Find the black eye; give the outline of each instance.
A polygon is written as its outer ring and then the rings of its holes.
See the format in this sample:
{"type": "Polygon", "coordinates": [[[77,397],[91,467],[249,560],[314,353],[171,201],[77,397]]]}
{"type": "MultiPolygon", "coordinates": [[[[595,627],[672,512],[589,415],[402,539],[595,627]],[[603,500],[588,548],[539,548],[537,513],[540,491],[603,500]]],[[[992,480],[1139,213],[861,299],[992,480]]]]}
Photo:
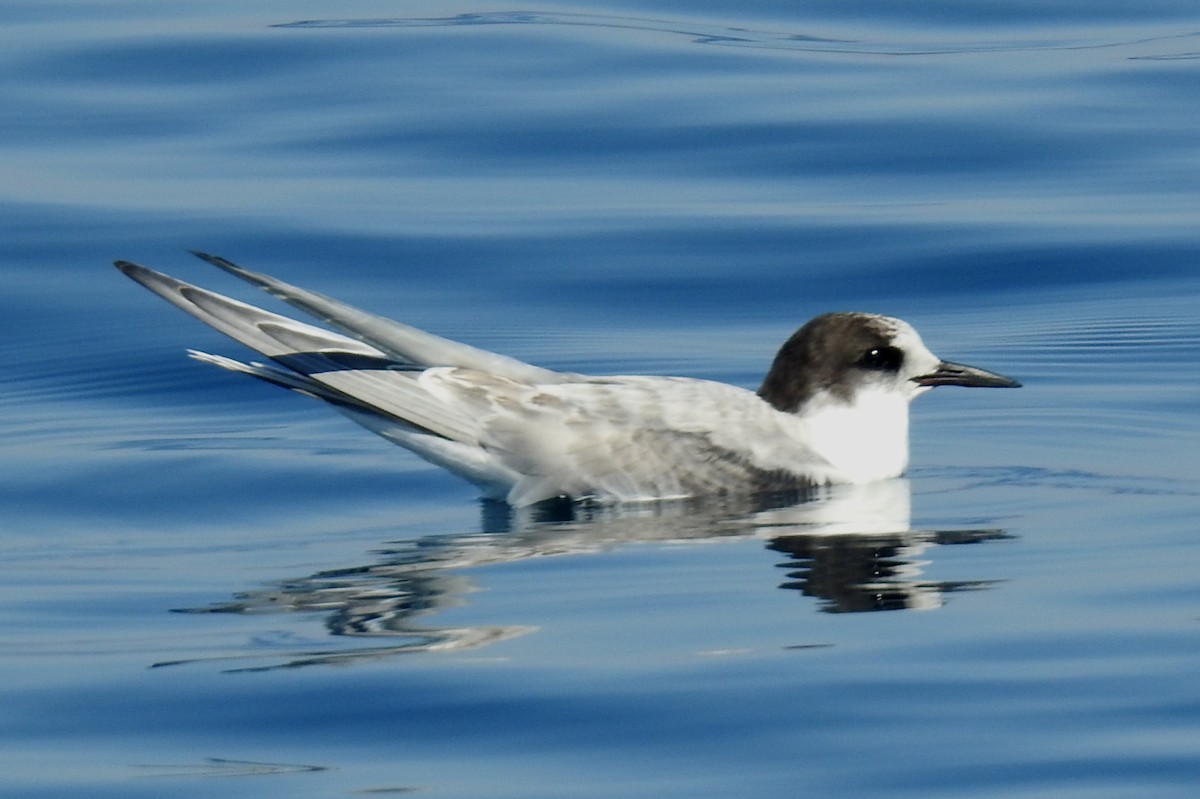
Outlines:
{"type": "Polygon", "coordinates": [[[880,371],[898,372],[903,360],[903,354],[897,347],[883,346],[870,349],[859,358],[857,365],[865,369],[880,371]]]}

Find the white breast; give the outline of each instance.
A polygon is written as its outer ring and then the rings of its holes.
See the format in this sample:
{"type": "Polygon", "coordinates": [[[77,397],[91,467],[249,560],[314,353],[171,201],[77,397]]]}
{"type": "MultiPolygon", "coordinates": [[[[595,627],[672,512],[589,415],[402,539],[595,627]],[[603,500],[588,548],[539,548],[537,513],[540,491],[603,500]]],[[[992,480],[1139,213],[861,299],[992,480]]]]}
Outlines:
{"type": "Polygon", "coordinates": [[[843,473],[847,482],[859,483],[899,476],[908,466],[909,400],[895,391],[882,388],[864,388],[856,392],[854,402],[848,403],[825,396],[811,402],[798,414],[803,425],[806,443],[843,473]]]}

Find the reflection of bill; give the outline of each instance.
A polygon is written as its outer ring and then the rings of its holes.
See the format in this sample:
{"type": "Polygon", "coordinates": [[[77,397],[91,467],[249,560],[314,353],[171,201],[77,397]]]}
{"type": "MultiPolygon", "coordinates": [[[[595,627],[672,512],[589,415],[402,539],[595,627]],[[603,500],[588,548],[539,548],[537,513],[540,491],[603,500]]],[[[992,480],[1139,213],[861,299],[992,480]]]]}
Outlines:
{"type": "Polygon", "coordinates": [[[590,508],[565,504],[514,510],[500,504],[485,505],[481,532],[411,540],[379,553],[377,562],[353,568],[330,570],[238,595],[232,602],[184,611],[198,613],[320,612],[333,636],[402,640],[392,645],[339,649],[293,655],[286,666],[339,662],[414,652],[450,651],[484,646],[535,630],[526,626],[448,627],[421,624],[423,618],[465,603],[475,584],[459,571],[536,558],[597,552],[636,542],[760,538],[771,550],[787,554],[788,581],[781,586],[822,600],[822,611],[847,612],[939,607],[947,592],[988,587],[992,581],[951,582],[922,580],[930,549],[940,545],[975,542],[1008,537],[999,530],[913,531],[910,525],[910,488],[905,479],[860,486],[838,486],[803,496],[795,495],[590,508]]]}

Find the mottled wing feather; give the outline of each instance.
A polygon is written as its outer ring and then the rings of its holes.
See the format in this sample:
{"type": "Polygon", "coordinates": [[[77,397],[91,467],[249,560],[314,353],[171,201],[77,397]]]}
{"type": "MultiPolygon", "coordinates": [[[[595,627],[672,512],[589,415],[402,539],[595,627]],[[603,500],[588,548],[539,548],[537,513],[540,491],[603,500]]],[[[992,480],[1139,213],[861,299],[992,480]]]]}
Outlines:
{"type": "Polygon", "coordinates": [[[578,499],[604,498],[625,501],[680,498],[723,493],[733,490],[737,492],[802,488],[810,485],[810,480],[790,474],[769,472],[750,464],[745,453],[731,450],[714,444],[710,436],[655,429],[622,430],[603,442],[578,446],[563,453],[564,467],[562,473],[527,478],[517,485],[510,496],[516,505],[540,501],[554,496],[565,495],[578,499]]]}
{"type": "Polygon", "coordinates": [[[829,465],[797,443],[782,441],[778,430],[769,430],[776,420],[754,394],[732,386],[679,378],[629,377],[594,379],[543,386],[532,386],[464,369],[437,369],[426,372],[423,379],[430,391],[480,421],[481,443],[506,469],[522,476],[507,497],[513,505],[525,505],[562,495],[577,499],[596,497],[626,501],[740,491],[805,487],[829,465]],[[778,442],[778,452],[759,452],[728,432],[723,422],[739,416],[734,427],[750,433],[768,427],[767,440],[778,442]]]}

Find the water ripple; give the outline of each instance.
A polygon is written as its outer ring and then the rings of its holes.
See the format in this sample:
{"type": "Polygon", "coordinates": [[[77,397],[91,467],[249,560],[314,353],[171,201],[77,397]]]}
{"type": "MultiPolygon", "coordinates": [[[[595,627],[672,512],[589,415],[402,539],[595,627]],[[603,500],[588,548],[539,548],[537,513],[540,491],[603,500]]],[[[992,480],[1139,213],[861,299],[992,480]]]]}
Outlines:
{"type": "MultiPolygon", "coordinates": [[[[895,56],[914,56],[965,53],[1100,49],[1138,45],[1151,46],[1172,45],[1175,41],[1194,39],[1198,34],[1193,32],[1123,39],[1071,39],[948,41],[869,41],[835,38],[806,34],[646,18],[563,12],[500,11],[484,13],[466,13],[443,17],[340,19],[314,19],[275,24],[276,28],[406,28],[522,25],[563,26],[654,32],[689,38],[693,43],[743,48],[895,56]]],[[[1198,57],[1195,52],[1136,54],[1129,58],[1166,60],[1198,57]]]]}

